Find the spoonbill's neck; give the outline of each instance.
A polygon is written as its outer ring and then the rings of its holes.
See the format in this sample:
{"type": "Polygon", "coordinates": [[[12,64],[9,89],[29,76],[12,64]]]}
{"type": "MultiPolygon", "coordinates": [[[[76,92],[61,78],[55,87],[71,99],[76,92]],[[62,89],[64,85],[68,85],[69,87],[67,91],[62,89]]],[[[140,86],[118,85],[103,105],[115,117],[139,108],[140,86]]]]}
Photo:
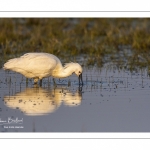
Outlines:
{"type": "Polygon", "coordinates": [[[52,76],[58,78],[64,78],[69,76],[72,75],[73,71],[74,73],[75,71],[74,67],[68,66],[70,67],[61,67],[61,70],[60,68],[57,70],[53,71],[52,76]]]}

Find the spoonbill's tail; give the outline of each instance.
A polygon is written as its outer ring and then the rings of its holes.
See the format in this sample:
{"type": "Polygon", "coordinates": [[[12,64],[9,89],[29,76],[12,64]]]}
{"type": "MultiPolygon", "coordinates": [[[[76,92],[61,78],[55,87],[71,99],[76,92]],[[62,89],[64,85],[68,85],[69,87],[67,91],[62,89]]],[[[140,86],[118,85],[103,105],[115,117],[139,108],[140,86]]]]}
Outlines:
{"type": "Polygon", "coordinates": [[[10,59],[9,61],[4,64],[3,69],[5,70],[9,69],[13,70],[14,67],[15,69],[15,67],[18,62],[18,58],[13,58],[15,59],[10,59]]]}

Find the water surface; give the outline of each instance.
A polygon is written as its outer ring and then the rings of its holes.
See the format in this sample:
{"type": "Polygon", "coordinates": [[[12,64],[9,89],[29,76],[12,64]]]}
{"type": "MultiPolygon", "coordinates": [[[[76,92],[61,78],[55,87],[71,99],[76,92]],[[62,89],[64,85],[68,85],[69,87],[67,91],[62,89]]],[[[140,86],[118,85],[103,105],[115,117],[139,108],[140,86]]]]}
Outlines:
{"type": "Polygon", "coordinates": [[[83,78],[84,82],[83,86],[78,87],[78,80],[75,75],[61,80],[57,79],[54,82],[52,78],[48,78],[44,79],[42,87],[34,86],[32,80],[26,81],[25,77],[15,72],[0,70],[0,131],[3,132],[150,132],[150,99],[149,101],[150,94],[150,83],[149,76],[147,76],[147,69],[139,70],[131,72],[127,70],[120,70],[113,67],[108,67],[104,66],[103,68],[84,68],[83,78]],[[12,123],[14,119],[19,121],[12,123]]]}

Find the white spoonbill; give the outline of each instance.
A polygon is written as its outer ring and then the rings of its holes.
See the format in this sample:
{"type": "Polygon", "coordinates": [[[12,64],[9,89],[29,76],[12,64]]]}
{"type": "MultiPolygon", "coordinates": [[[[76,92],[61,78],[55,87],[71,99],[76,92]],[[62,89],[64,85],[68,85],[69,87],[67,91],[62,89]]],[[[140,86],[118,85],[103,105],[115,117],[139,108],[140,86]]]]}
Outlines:
{"type": "Polygon", "coordinates": [[[26,77],[29,78],[33,78],[35,85],[40,79],[40,84],[42,84],[42,79],[47,77],[52,76],[55,78],[64,78],[69,76],[73,74],[74,72],[79,78],[79,84],[82,84],[83,86],[82,75],[82,67],[77,63],[72,63],[74,62],[68,63],[66,63],[64,67],[62,65],[59,59],[54,55],[47,53],[27,53],[22,56],[18,58],[11,59],[9,60],[5,63],[3,68],[6,70],[6,69],[14,71],[22,74],[26,77]]]}

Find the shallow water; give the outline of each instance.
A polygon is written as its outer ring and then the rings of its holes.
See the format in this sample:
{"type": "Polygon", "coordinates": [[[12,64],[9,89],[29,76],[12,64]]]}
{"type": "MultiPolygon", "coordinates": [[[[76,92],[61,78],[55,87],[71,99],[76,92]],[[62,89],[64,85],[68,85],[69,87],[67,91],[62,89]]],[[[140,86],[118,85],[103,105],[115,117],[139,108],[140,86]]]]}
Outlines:
{"type": "Polygon", "coordinates": [[[136,72],[132,72],[125,70],[119,70],[113,67],[109,68],[104,66],[101,70],[97,68],[85,69],[83,75],[84,85],[79,87],[77,78],[74,74],[71,77],[60,80],[56,79],[55,82],[50,78],[43,79],[43,87],[33,86],[33,81],[29,80],[27,84],[25,77],[15,72],[0,70],[0,131],[3,132],[150,132],[150,99],[149,101],[150,94],[150,81],[146,70],[139,70],[136,72]]]}

